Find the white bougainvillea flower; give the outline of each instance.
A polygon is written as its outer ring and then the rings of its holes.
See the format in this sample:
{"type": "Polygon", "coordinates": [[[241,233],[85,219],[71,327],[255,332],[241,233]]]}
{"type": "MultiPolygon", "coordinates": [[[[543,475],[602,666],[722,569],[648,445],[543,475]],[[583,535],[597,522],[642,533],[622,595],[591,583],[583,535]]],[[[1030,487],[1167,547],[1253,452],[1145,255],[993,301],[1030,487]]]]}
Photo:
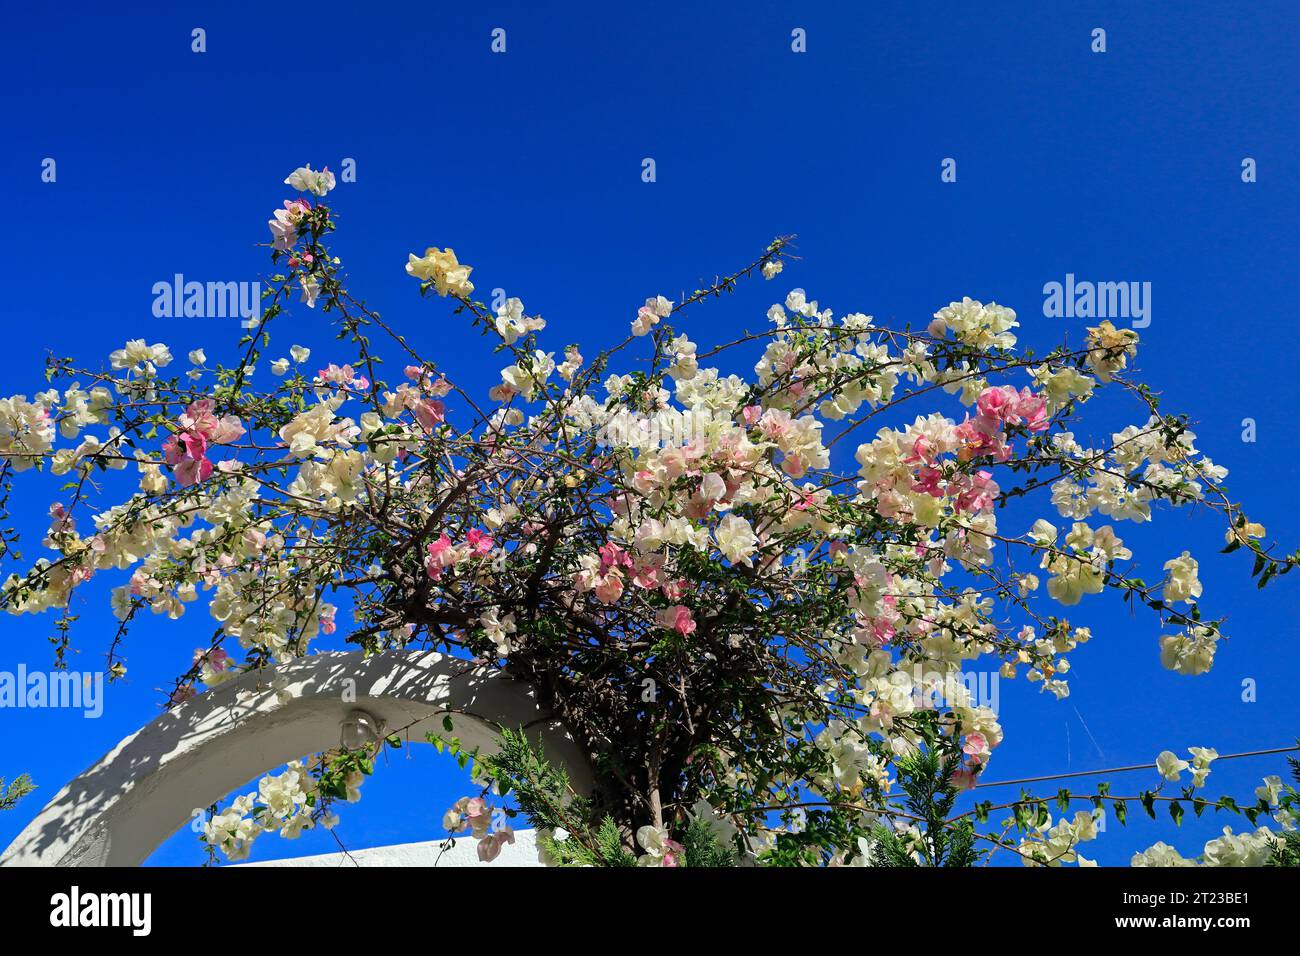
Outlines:
{"type": "Polygon", "coordinates": [[[166,367],[173,360],[167,345],[160,343],[148,346],[142,338],[127,342],[124,348],[113,351],[110,355],[110,361],[114,369],[125,369],[137,372],[144,372],[152,376],[158,368],[166,367]]]}
{"type": "Polygon", "coordinates": [[[1277,807],[1282,790],[1282,782],[1280,777],[1276,775],[1271,775],[1263,778],[1263,785],[1255,789],[1256,798],[1272,807],[1277,807]]]}
{"type": "Polygon", "coordinates": [[[1189,763],[1179,758],[1171,751],[1165,750],[1159,755],[1156,762],[1158,771],[1163,778],[1172,782],[1177,782],[1180,778],[1180,773],[1188,768],[1189,763]]]}
{"type": "Polygon", "coordinates": [[[677,867],[685,850],[680,844],[672,840],[667,829],[647,825],[639,828],[636,834],[637,843],[647,852],[637,860],[639,866],[677,867]]]}
{"type": "Polygon", "coordinates": [[[1192,765],[1193,783],[1194,787],[1202,787],[1210,772],[1210,763],[1220,755],[1212,748],[1188,747],[1189,752],[1193,757],[1192,765]]]}
{"type": "Polygon", "coordinates": [[[1184,601],[1192,603],[1202,595],[1202,586],[1198,578],[1198,562],[1185,550],[1180,556],[1165,563],[1164,569],[1167,573],[1162,593],[1163,600],[1169,603],[1184,601]]]}
{"type": "Polygon", "coordinates": [[[295,170],[283,182],[302,192],[309,192],[317,196],[324,196],[336,186],[335,175],[327,167],[319,172],[315,171],[308,165],[295,170]]]}

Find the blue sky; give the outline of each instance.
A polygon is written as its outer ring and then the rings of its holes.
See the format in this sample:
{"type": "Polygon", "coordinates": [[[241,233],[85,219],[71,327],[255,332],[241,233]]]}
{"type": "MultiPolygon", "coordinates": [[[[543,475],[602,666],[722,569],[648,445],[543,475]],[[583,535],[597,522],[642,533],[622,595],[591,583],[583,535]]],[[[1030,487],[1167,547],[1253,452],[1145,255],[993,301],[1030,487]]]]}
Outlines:
{"type": "MultiPolygon", "coordinates": [[[[95,363],[133,337],[229,359],[239,331],[231,319],[155,319],[151,286],[178,273],[202,281],[255,280],[265,269],[266,219],[288,192],[279,182],[296,166],[356,160],[358,177],[331,195],[342,226],[336,245],[355,287],[474,392],[488,388],[500,366],[466,324],[419,296],[402,266],[408,251],[450,245],[473,266],[480,291],[501,287],[547,318],[550,342],[614,343],[646,295],[677,293],[753,259],[775,234],[799,233],[797,262],[780,279],[690,313],[682,327],[702,344],[763,326],[766,307],[796,285],[835,310],[919,323],[963,294],[1015,307],[1029,345],[1081,337],[1084,320],[1042,316],[1044,282],[1080,279],[1152,282],[1152,325],[1143,330],[1139,366],[1166,404],[1193,417],[1201,448],[1228,468],[1233,495],[1286,546],[1300,541],[1294,433],[1300,138],[1294,115],[1300,60],[1294,5],[1131,4],[819,3],[795,13],[785,4],[647,4],[616,12],[603,6],[318,4],[140,4],[126,17],[93,5],[10,10],[0,40],[5,147],[0,153],[7,394],[38,391],[47,349],[95,363]],[[507,30],[507,54],[489,52],[494,27],[507,30]],[[190,52],[192,28],[207,30],[207,53],[190,52]],[[1089,51],[1094,27],[1107,30],[1107,53],[1089,51]],[[790,51],[793,28],[807,30],[807,53],[790,51]],[[40,181],[43,158],[57,160],[57,183],[40,181]],[[957,160],[957,182],[940,182],[941,161],[957,160]],[[1257,161],[1258,182],[1241,182],[1243,158],[1257,161]],[[640,181],[643,158],[656,159],[657,182],[640,181]],[[1257,442],[1241,441],[1243,418],[1257,421],[1257,442]]],[[[1086,600],[1071,616],[1098,636],[1073,656],[1072,697],[1059,703],[1020,681],[1000,685],[1007,739],[988,775],[993,779],[1148,762],[1161,750],[1201,744],[1225,753],[1289,744],[1300,731],[1296,576],[1257,593],[1240,556],[1217,555],[1223,531],[1210,516],[1176,514],[1143,528],[1119,527],[1151,576],[1186,546],[1200,559],[1207,615],[1230,615],[1214,672],[1195,679],[1160,668],[1157,622],[1108,598],[1086,600]],[[1240,700],[1245,678],[1258,682],[1258,702],[1240,700]]],[[[29,770],[43,789],[0,819],[3,846],[64,782],[158,712],[160,694],[208,629],[197,619],[137,627],[129,645],[130,680],[111,688],[102,719],[61,712],[0,711],[0,776],[29,770]]],[[[467,788],[452,765],[415,747],[370,781],[338,832],[351,847],[436,838],[443,809],[467,788]]],[[[1190,854],[1229,819],[1113,828],[1084,854],[1115,864],[1162,836],[1190,854]]],[[[0,620],[0,669],[48,666],[52,619],[0,620]]],[[[112,632],[104,593],[82,608],[73,667],[95,670],[112,632]]],[[[284,322],[281,343],[302,342],[327,361],[330,338],[321,316],[301,308],[284,322]]],[[[1245,797],[1279,759],[1224,762],[1210,782],[1245,797]]],[[[263,838],[255,859],[332,850],[329,837],[312,833],[295,843],[263,838]]],[[[198,842],[185,830],[153,855],[155,863],[198,863],[198,842]]],[[[49,495],[15,499],[34,553],[49,495]]],[[[1116,778],[1117,794],[1155,783],[1152,772],[1116,778]]]]}

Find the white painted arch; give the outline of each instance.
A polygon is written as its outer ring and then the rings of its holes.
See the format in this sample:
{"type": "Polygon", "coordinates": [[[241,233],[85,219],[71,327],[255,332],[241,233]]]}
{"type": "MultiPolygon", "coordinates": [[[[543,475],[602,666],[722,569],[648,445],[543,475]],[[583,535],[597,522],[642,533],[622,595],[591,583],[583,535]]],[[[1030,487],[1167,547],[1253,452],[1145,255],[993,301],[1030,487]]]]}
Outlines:
{"type": "Polygon", "coordinates": [[[559,723],[540,710],[531,687],[498,671],[432,652],[391,652],[370,656],[337,652],[312,655],[228,681],[169,711],[123,741],[59,792],[0,856],[0,866],[136,866],[191,818],[194,809],[208,806],[262,774],[289,761],[339,745],[341,722],[358,708],[381,720],[387,735],[408,727],[411,741],[423,741],[427,730],[441,731],[443,716],[454,714],[454,733],[466,748],[492,754],[498,742],[495,726],[524,727],[541,738],[546,753],[566,767],[577,789],[591,786],[590,764],[559,723]]]}

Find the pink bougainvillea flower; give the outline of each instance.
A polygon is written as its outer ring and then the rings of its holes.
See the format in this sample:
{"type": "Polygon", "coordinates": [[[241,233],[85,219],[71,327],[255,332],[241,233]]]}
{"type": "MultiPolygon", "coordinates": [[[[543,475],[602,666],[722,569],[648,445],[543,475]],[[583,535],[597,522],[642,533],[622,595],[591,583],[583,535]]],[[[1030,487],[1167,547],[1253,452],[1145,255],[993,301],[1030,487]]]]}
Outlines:
{"type": "Polygon", "coordinates": [[[421,401],[415,406],[414,413],[419,424],[427,431],[431,431],[438,425],[442,424],[445,420],[445,407],[443,403],[436,400],[427,399],[421,401]]]}
{"type": "Polygon", "coordinates": [[[675,605],[659,611],[656,616],[659,624],[667,629],[674,630],[683,636],[687,636],[694,632],[697,626],[690,609],[682,605],[675,605]]]}
{"type": "Polygon", "coordinates": [[[210,476],[213,469],[213,464],[209,459],[205,458],[198,459],[186,457],[175,466],[175,473],[180,484],[187,487],[206,480],[210,476]]]}
{"type": "Polygon", "coordinates": [[[612,569],[599,580],[594,589],[596,595],[603,603],[610,604],[617,602],[624,592],[624,582],[622,574],[618,569],[612,569]]]}
{"type": "Polygon", "coordinates": [[[436,580],[440,578],[443,570],[455,563],[458,556],[449,537],[444,533],[438,539],[427,546],[427,553],[426,568],[429,575],[436,580]]]}
{"type": "Polygon", "coordinates": [[[495,545],[494,537],[478,529],[472,529],[466,535],[466,542],[471,548],[475,554],[481,555],[490,553],[495,545]]]}
{"type": "Polygon", "coordinates": [[[632,566],[632,559],[623,549],[610,541],[597,550],[600,557],[602,571],[606,571],[612,568],[632,566]]]}

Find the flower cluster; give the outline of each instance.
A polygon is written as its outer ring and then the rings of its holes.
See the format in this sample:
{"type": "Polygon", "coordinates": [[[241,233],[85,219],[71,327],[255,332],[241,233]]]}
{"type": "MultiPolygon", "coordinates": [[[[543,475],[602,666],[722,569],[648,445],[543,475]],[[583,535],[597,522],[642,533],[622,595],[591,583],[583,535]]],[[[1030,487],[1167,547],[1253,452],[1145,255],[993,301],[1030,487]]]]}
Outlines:
{"type": "Polygon", "coordinates": [[[442,821],[444,829],[454,835],[467,832],[475,838],[477,855],[481,862],[490,862],[498,857],[505,845],[515,843],[513,828],[507,825],[494,823],[494,809],[484,796],[476,797],[461,797],[445,814],[442,821]]]}
{"type": "MultiPolygon", "coordinates": [[[[907,822],[898,812],[900,764],[944,741],[953,788],[974,788],[1005,736],[996,712],[961,681],[972,666],[1031,681],[1058,698],[1069,693],[1070,656],[1095,635],[1054,612],[1108,591],[1152,610],[1151,653],[1183,675],[1208,671],[1222,636],[1190,549],[1155,556],[1160,582],[1140,580],[1121,522],[1148,523],[1164,509],[1196,505],[1226,520],[1228,550],[1249,550],[1265,583],[1298,562],[1273,553],[1222,484],[1227,472],[1197,450],[1187,420],[1165,413],[1128,375],[1139,337],[1103,321],[1077,350],[1062,347],[1041,358],[1017,350],[1015,312],[966,298],[939,309],[923,329],[885,327],[864,313],[837,314],[797,288],[769,308],[765,330],[705,348],[673,324],[749,275],[780,275],[787,240],[774,241],[755,262],[676,302],[653,295],[637,310],[629,338],[585,359],[578,345],[547,346],[545,322],[511,297],[490,308],[472,298],[471,269],[448,247],[410,255],[405,269],[479,327],[503,356],[499,382],[476,396],[345,290],[326,239],[336,225],[328,206],[294,197],[271,220],[273,259],[285,263],[257,328],[229,367],[191,352],[191,369],[173,376],[167,346],[131,340],[97,371],[52,358],[49,391],[0,398],[0,462],[12,473],[41,467],[78,477],[135,466],[134,486],[85,484],[49,509],[48,554],[2,584],[0,606],[9,613],[70,612],[76,588],[99,572],[121,573],[111,598],[123,635],[143,610],[176,618],[201,597],[218,630],[168,692],[173,705],[210,685],[308,653],[330,634],[368,651],[430,646],[530,682],[596,764],[597,783],[627,844],[663,866],[680,862],[679,826],[702,796],[742,830],[737,839],[761,861],[844,862],[883,819],[905,843],[907,822]],[[267,354],[272,379],[256,368],[294,291],[339,330],[316,375],[300,371],[307,349],[267,354]],[[1133,421],[1092,448],[1076,437],[1083,410],[1103,387],[1136,404],[1133,421]],[[744,354],[744,376],[710,363],[720,353],[744,354]],[[1007,520],[999,506],[1015,498],[1036,510],[1007,520]],[[399,356],[397,381],[386,381],[383,347],[399,356]]],[[[238,856],[259,832],[297,832],[312,792],[298,767],[213,820],[208,841],[238,856]]],[[[1037,863],[1074,861],[1074,845],[1095,835],[1091,816],[1022,825],[1023,841],[997,844],[1037,863]]],[[[486,805],[463,800],[448,816],[448,830],[478,834],[495,857],[509,832],[484,829],[486,805]]],[[[301,167],[285,182],[319,200],[334,187],[334,175],[301,167]]]]}
{"type": "Polygon", "coordinates": [[[176,430],[163,445],[164,461],[174,469],[177,481],[182,486],[189,486],[208,479],[213,471],[212,461],[207,457],[210,446],[230,444],[244,435],[244,429],[236,416],[228,415],[218,419],[213,412],[214,403],[207,398],[191,403],[177,421],[176,430]]]}
{"type": "MultiPolygon", "coordinates": [[[[220,850],[232,861],[246,859],[256,837],[266,833],[277,833],[286,839],[296,839],[305,830],[314,828],[318,824],[330,830],[339,822],[337,816],[331,813],[313,814],[312,804],[317,796],[317,784],[301,761],[292,761],[283,773],[261,777],[256,791],[237,797],[227,809],[214,815],[205,823],[203,838],[206,843],[220,850]]],[[[364,776],[358,771],[348,785],[350,789],[348,799],[351,803],[360,798],[359,788],[364,776]]]]}

